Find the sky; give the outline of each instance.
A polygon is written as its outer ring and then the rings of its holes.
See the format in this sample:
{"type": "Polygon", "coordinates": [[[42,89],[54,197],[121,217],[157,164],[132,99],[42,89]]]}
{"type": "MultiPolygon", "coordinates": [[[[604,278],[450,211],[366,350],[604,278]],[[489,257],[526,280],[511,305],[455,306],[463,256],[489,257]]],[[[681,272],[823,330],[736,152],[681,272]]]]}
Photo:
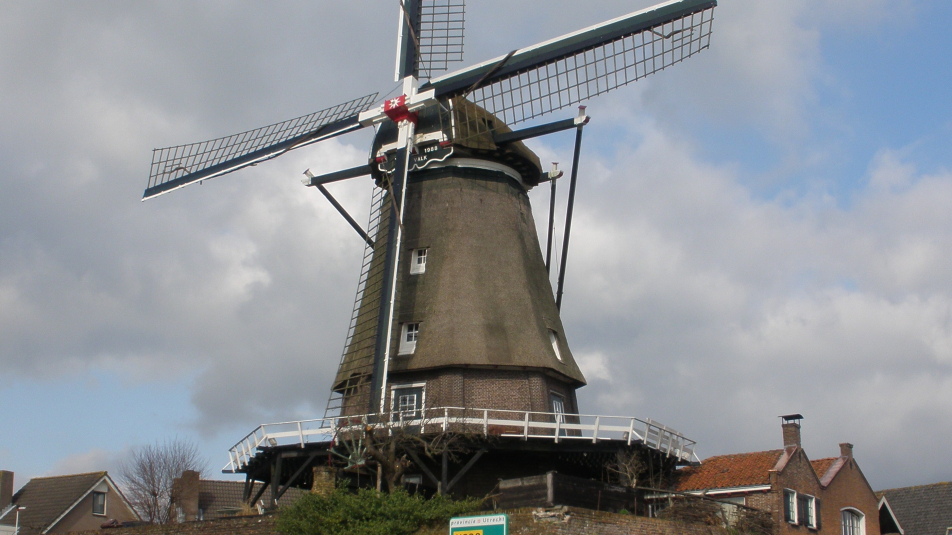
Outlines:
{"type": "MultiPolygon", "coordinates": [[[[782,447],[779,414],[802,413],[804,449],[812,459],[839,455],[838,443],[848,442],[874,490],[952,480],[952,465],[943,462],[952,436],[952,161],[952,36],[947,30],[952,4],[944,0],[723,0],[716,10],[710,49],[672,68],[589,101],[563,307],[565,336],[590,384],[577,392],[582,413],[652,417],[696,440],[699,457],[782,447]]],[[[305,114],[371,93],[393,91],[396,1],[300,2],[164,1],[160,2],[0,0],[0,430],[0,468],[17,472],[17,488],[31,477],[115,468],[137,446],[181,437],[198,443],[213,476],[227,461],[227,449],[260,423],[321,417],[346,335],[363,249],[361,240],[319,193],[299,184],[305,168],[318,174],[366,163],[371,139],[364,131],[288,153],[278,159],[142,203],[152,149],[219,137],[305,114]]],[[[464,67],[649,5],[651,1],[469,1],[464,67]]],[[[328,188],[362,222],[366,221],[372,184],[357,178],[328,188]]],[[[530,142],[542,159],[570,167],[574,137],[570,131],[530,142]]],[[[530,192],[537,225],[547,219],[548,192],[530,192]]],[[[544,117],[544,121],[573,117],[571,108],[544,117]]]]}

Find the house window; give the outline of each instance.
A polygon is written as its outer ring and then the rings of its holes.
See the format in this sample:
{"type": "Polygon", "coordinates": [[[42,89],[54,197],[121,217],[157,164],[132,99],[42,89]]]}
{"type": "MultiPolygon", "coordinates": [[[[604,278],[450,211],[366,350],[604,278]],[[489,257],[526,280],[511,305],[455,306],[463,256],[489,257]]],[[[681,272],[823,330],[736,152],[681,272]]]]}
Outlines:
{"type": "Polygon", "coordinates": [[[427,249],[413,249],[411,255],[410,274],[413,275],[424,274],[426,267],[427,253],[427,249]]]}
{"type": "Polygon", "coordinates": [[[401,332],[401,336],[399,345],[398,354],[403,355],[412,354],[415,350],[416,343],[418,338],[420,323],[406,323],[402,325],[401,332]]]}
{"type": "Polygon", "coordinates": [[[549,332],[549,339],[557,359],[561,362],[563,361],[559,347],[559,339],[558,335],[555,331],[550,329],[549,332]]]}
{"type": "Polygon", "coordinates": [[[841,514],[842,535],[865,535],[864,516],[858,511],[851,509],[844,509],[841,514]]]}
{"type": "Polygon", "coordinates": [[[812,529],[817,529],[817,505],[816,498],[812,496],[803,494],[797,494],[797,517],[798,523],[812,529]]]}
{"type": "Polygon", "coordinates": [[[94,515],[105,516],[106,512],[106,492],[92,492],[92,514],[94,515]]]}
{"type": "Polygon", "coordinates": [[[797,494],[795,491],[788,489],[784,489],[784,507],[785,521],[792,524],[797,524],[797,494]]]}
{"type": "Polygon", "coordinates": [[[424,406],[424,402],[425,384],[413,384],[411,385],[393,385],[391,388],[391,405],[395,420],[410,420],[422,418],[422,413],[424,406]]]}

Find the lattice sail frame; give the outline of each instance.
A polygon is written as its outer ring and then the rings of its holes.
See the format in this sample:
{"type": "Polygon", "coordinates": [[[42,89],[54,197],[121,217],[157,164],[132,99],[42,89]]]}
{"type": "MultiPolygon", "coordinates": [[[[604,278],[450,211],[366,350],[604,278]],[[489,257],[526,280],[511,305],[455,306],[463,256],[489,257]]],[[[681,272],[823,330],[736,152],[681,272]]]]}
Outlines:
{"type": "Polygon", "coordinates": [[[388,219],[382,216],[389,207],[386,190],[382,188],[373,188],[370,213],[367,229],[368,235],[375,236],[375,246],[366,245],[350,322],[336,377],[332,386],[325,412],[325,418],[337,417],[344,412],[355,413],[370,405],[371,395],[371,378],[373,371],[373,352],[376,340],[376,323],[379,310],[384,263],[374,260],[385,244],[385,240],[376,239],[385,235],[388,227],[388,219]]]}
{"type": "Polygon", "coordinates": [[[421,0],[418,24],[419,32],[419,49],[417,53],[415,71],[428,78],[433,72],[448,70],[450,62],[463,62],[463,51],[465,16],[465,0],[421,0]]]}
{"type": "MultiPolygon", "coordinates": [[[[447,92],[444,97],[466,95],[467,100],[484,109],[507,125],[513,125],[579,103],[667,68],[709,48],[713,22],[713,7],[708,7],[667,22],[634,31],[616,38],[509,74],[472,88],[447,92]]],[[[493,127],[481,113],[474,115],[465,113],[468,108],[458,108],[453,118],[457,132],[466,132],[468,137],[493,131],[493,127]]],[[[441,80],[437,79],[433,83],[439,93],[441,80]]]]}
{"type": "Polygon", "coordinates": [[[154,150],[148,185],[146,192],[146,198],[182,187],[200,180],[205,180],[276,157],[286,152],[360,127],[356,116],[371,107],[377,99],[378,93],[369,95],[296,118],[232,135],[191,144],[168,147],[154,150]]]}

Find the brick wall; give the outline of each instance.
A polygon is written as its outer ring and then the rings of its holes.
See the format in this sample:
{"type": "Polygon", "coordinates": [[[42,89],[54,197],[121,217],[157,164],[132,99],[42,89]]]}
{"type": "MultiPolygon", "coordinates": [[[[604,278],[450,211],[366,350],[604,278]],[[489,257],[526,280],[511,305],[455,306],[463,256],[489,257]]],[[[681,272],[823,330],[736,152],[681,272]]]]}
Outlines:
{"type": "Polygon", "coordinates": [[[822,492],[820,483],[811,463],[802,449],[798,447],[788,461],[784,470],[771,480],[775,481],[773,491],[775,502],[774,519],[781,535],[810,535],[817,532],[802,525],[796,525],[786,522],[784,518],[783,499],[783,492],[784,488],[794,490],[799,493],[821,498],[822,492]]]}
{"type": "MultiPolygon", "coordinates": [[[[565,508],[548,513],[545,518],[539,518],[530,507],[509,511],[511,535],[586,535],[590,534],[611,535],[727,535],[723,529],[702,525],[571,508],[565,508]]],[[[274,525],[275,516],[264,515],[159,526],[147,526],[76,532],[76,535],[277,535],[274,525]]],[[[438,526],[421,530],[418,535],[444,535],[448,530],[446,526],[438,526]]]]}
{"type": "Polygon", "coordinates": [[[842,457],[846,458],[845,463],[840,469],[836,476],[824,491],[821,509],[823,532],[828,533],[841,533],[841,511],[845,508],[851,508],[861,511],[865,517],[865,533],[870,534],[880,534],[880,527],[878,513],[878,501],[858,465],[852,457],[852,445],[842,444],[842,457]]]}
{"type": "Polygon", "coordinates": [[[555,392],[565,399],[565,412],[578,413],[575,389],[566,383],[553,378],[540,371],[496,370],[453,368],[423,372],[391,372],[389,380],[390,385],[403,384],[426,383],[426,407],[472,407],[476,408],[547,412],[551,411],[550,395],[555,392]]]}

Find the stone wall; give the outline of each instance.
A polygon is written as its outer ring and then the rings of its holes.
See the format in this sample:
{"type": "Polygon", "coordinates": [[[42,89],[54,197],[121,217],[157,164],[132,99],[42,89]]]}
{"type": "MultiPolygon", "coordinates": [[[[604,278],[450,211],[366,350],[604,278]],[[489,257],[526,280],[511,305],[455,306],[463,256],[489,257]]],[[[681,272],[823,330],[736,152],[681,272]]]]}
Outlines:
{"type": "Polygon", "coordinates": [[[274,529],[275,515],[269,515],[237,517],[206,521],[187,522],[178,524],[158,525],[149,525],[136,527],[103,529],[78,532],[72,532],[78,535],[233,535],[274,535],[278,532],[274,529]]]}
{"type": "MultiPolygon", "coordinates": [[[[557,508],[545,511],[529,508],[510,510],[510,534],[515,535],[586,535],[590,534],[611,535],[727,535],[725,530],[711,526],[692,524],[573,508],[557,508]]],[[[277,535],[274,525],[276,517],[272,515],[262,515],[158,526],[146,526],[77,532],[77,535],[277,535]]],[[[442,535],[448,532],[446,525],[419,531],[419,535],[442,535]]]]}

